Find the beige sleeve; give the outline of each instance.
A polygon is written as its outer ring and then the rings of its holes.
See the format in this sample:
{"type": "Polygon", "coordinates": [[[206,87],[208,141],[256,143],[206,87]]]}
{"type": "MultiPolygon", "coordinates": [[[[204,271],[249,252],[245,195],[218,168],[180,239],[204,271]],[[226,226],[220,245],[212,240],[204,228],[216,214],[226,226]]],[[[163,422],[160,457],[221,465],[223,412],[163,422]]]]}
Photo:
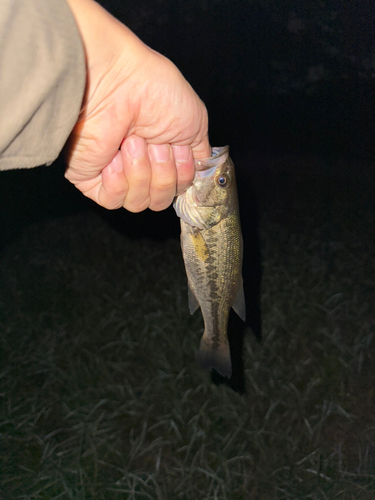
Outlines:
{"type": "Polygon", "coordinates": [[[61,151],[79,115],[85,86],[85,62],[83,46],[75,20],[65,0],[0,0],[0,170],[32,167],[53,162],[61,151]]]}

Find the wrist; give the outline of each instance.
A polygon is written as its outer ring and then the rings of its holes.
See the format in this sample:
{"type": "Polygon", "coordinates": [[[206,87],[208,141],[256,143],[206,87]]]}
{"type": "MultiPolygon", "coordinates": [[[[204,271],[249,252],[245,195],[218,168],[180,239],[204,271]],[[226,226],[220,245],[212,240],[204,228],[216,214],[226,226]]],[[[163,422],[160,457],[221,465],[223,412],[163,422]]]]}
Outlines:
{"type": "Polygon", "coordinates": [[[76,21],[82,40],[85,53],[87,72],[87,93],[92,94],[98,86],[105,84],[110,86],[111,80],[114,81],[113,74],[118,66],[123,77],[131,74],[150,50],[134,33],[93,0],[66,0],[76,21]]]}

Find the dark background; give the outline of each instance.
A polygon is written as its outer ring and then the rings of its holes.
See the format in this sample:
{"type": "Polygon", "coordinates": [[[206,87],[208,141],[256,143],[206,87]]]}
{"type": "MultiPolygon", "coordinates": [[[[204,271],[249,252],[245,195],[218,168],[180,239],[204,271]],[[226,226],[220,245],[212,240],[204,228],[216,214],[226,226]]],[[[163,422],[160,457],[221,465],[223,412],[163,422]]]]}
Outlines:
{"type": "MultiPolygon", "coordinates": [[[[177,65],[208,107],[210,122],[210,139],[213,146],[230,145],[238,180],[242,228],[245,243],[244,276],[248,324],[259,339],[261,333],[260,288],[262,273],[258,225],[262,214],[286,227],[290,234],[300,231],[308,219],[323,217],[309,209],[319,197],[327,219],[332,221],[323,236],[323,257],[327,262],[327,278],[335,263],[329,250],[337,225],[344,226],[350,209],[359,219],[364,203],[375,214],[375,193],[374,159],[375,153],[374,124],[375,39],[374,35],[375,3],[371,0],[352,1],[278,0],[128,0],[103,0],[101,4],[127,25],[146,43],[169,58],[177,65]],[[343,215],[339,224],[334,219],[335,198],[345,201],[338,209],[343,215]]],[[[172,208],[160,213],[147,212],[132,214],[122,209],[110,212],[99,207],[86,198],[64,179],[64,160],[62,155],[52,166],[0,173],[0,250],[12,242],[31,224],[84,211],[96,211],[111,225],[130,238],[162,239],[179,236],[179,222],[172,208]]],[[[241,358],[243,325],[234,314],[230,318],[229,333],[234,371],[231,383],[238,392],[245,390],[241,358]]]]}
{"type": "Polygon", "coordinates": [[[375,71],[374,30],[375,4],[371,0],[342,2],[298,0],[269,1],[265,0],[208,0],[188,1],[184,0],[126,1],[102,1],[105,7],[130,27],[148,44],[174,61],[207,105],[210,117],[210,129],[213,145],[228,143],[238,151],[277,152],[294,152],[324,155],[350,155],[363,158],[374,155],[374,79],[375,71]]]}
{"type": "MultiPolygon", "coordinates": [[[[245,343],[246,378],[241,360],[244,324],[232,313],[229,324],[233,374],[229,383],[234,390],[249,393],[239,401],[222,391],[210,393],[193,361],[193,347],[185,348],[188,336],[198,348],[197,321],[179,303],[187,304],[186,290],[180,295],[183,272],[178,250],[179,221],[173,211],[133,213],[100,209],[65,180],[63,156],[50,167],[0,173],[0,246],[6,249],[0,260],[0,322],[5,334],[4,408],[3,473],[7,489],[44,495],[44,487],[88,497],[108,498],[107,484],[116,495],[127,483],[126,463],[152,491],[156,470],[149,456],[163,446],[160,483],[168,498],[190,485],[186,498],[198,498],[204,468],[238,488],[239,498],[245,498],[248,483],[254,498],[310,498],[317,491],[325,498],[373,498],[375,452],[374,423],[374,224],[375,220],[374,143],[374,1],[253,0],[153,0],[111,1],[102,3],[151,46],[173,60],[208,106],[212,146],[229,145],[236,166],[244,241],[244,277],[248,325],[258,337],[263,323],[265,341],[245,343]],[[177,422],[176,435],[168,428],[165,441],[160,441],[160,431],[168,421],[177,422]],[[184,442],[188,450],[179,476],[177,465],[184,442]],[[231,479],[221,466],[239,462],[231,479]],[[140,454],[134,460],[132,438],[140,454]],[[172,274],[178,263],[182,274],[172,274]],[[176,241],[155,242],[172,236],[176,241]]],[[[224,382],[213,371],[213,381],[224,382]]],[[[133,492],[136,474],[130,474],[133,492]]]]}
{"type": "MultiPolygon", "coordinates": [[[[103,0],[101,4],[126,24],[151,47],[169,57],[180,69],[206,104],[209,112],[211,144],[215,146],[229,144],[241,185],[270,164],[279,166],[293,158],[300,158],[298,169],[308,169],[319,174],[359,176],[371,174],[375,152],[374,123],[375,40],[374,35],[375,3],[371,0],[341,2],[337,1],[257,0],[250,1],[236,0],[103,0]]],[[[24,226],[36,220],[86,209],[97,209],[63,179],[64,161],[62,157],[50,167],[21,171],[2,172],[0,185],[2,245],[14,238],[24,226]]],[[[159,234],[171,226],[172,215],[147,213],[140,215],[121,214],[136,232],[153,231],[159,234]]]]}
{"type": "MultiPolygon", "coordinates": [[[[245,250],[244,269],[249,325],[259,338],[261,331],[261,323],[259,299],[261,276],[261,252],[258,233],[259,215],[267,209],[272,217],[289,225],[292,230],[305,224],[302,216],[298,219],[296,207],[302,198],[324,197],[329,218],[331,202],[339,190],[351,188],[346,204],[353,203],[353,212],[358,204],[353,199],[362,199],[365,186],[367,208],[375,212],[375,196],[368,184],[375,186],[374,165],[375,148],[374,123],[375,40],[374,34],[375,4],[372,0],[351,1],[275,0],[102,0],[102,5],[127,25],[146,43],[169,58],[177,65],[205,103],[209,111],[211,145],[216,146],[230,145],[232,157],[236,166],[245,250]]],[[[111,225],[131,238],[147,237],[155,239],[179,236],[179,222],[172,208],[156,214],[148,210],[140,214],[132,214],[122,209],[110,212],[87,199],[63,178],[64,160],[63,154],[52,166],[26,170],[0,172],[0,248],[4,248],[33,223],[90,210],[96,211],[111,225]]],[[[235,317],[228,333],[240,328],[235,317]]]]}

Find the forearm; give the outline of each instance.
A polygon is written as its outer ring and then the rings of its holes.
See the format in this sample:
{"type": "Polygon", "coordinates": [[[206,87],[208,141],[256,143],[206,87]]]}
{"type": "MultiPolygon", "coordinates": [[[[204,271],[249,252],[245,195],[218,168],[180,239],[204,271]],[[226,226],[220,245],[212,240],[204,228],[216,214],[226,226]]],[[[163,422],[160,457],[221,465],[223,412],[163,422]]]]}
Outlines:
{"type": "MultiPolygon", "coordinates": [[[[113,75],[119,75],[123,83],[142,66],[150,54],[156,53],[146,45],[128,28],[109,13],[94,0],[67,0],[78,26],[84,48],[88,75],[85,100],[91,100],[91,107],[96,107],[95,95],[102,92],[110,93],[114,90],[113,86],[118,84],[118,79],[113,75]],[[102,90],[98,92],[99,86],[102,90]]],[[[135,91],[131,92],[133,108],[135,103],[135,91]]],[[[129,95],[124,95],[124,101],[128,99],[129,95]]]]}
{"type": "Polygon", "coordinates": [[[133,59],[136,63],[139,51],[147,46],[128,28],[109,13],[94,0],[66,0],[73,14],[80,32],[86,54],[86,59],[89,64],[100,61],[101,63],[113,59],[118,55],[117,50],[124,53],[130,64],[133,59]]]}
{"type": "Polygon", "coordinates": [[[85,66],[83,49],[78,29],[68,6],[64,0],[13,0],[9,2],[0,2],[0,66],[0,169],[26,168],[52,162],[59,154],[78,117],[85,85],[85,66]]]}

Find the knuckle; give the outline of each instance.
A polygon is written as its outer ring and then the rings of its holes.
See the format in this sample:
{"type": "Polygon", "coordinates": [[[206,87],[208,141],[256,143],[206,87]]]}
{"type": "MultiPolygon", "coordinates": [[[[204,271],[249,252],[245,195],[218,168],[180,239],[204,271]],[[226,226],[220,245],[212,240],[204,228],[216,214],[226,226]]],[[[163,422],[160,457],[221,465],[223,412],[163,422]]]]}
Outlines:
{"type": "Polygon", "coordinates": [[[129,185],[130,183],[132,189],[143,190],[148,190],[150,185],[150,178],[143,175],[136,174],[130,179],[129,180],[129,185]]]}
{"type": "Polygon", "coordinates": [[[140,184],[148,184],[150,181],[151,177],[149,173],[147,171],[145,172],[141,169],[135,169],[132,173],[131,178],[132,182],[140,184]]]}
{"type": "Polygon", "coordinates": [[[131,212],[136,213],[138,213],[145,210],[149,207],[149,203],[150,201],[148,197],[147,199],[138,201],[138,200],[129,201],[125,200],[124,205],[123,203],[124,208],[131,212]]]}
{"type": "Polygon", "coordinates": [[[108,202],[106,206],[103,207],[106,208],[110,210],[115,210],[120,208],[124,205],[123,204],[122,200],[117,200],[119,201],[114,201],[108,202]]]}
{"type": "Polygon", "coordinates": [[[124,196],[109,196],[106,194],[100,194],[98,198],[98,203],[105,208],[110,210],[114,210],[121,207],[123,204],[124,196]]]}
{"type": "Polygon", "coordinates": [[[110,196],[118,198],[119,197],[125,198],[127,191],[127,189],[123,187],[114,185],[116,186],[114,186],[111,187],[110,196]]]}
{"type": "Polygon", "coordinates": [[[160,211],[164,210],[169,207],[173,200],[173,197],[167,197],[169,198],[165,198],[158,200],[152,200],[149,205],[150,210],[157,212],[160,211]]]}
{"type": "Polygon", "coordinates": [[[155,183],[154,189],[158,190],[159,191],[175,191],[176,189],[176,178],[167,177],[166,178],[162,178],[157,180],[155,183]]]}
{"type": "Polygon", "coordinates": [[[153,212],[158,212],[166,209],[167,207],[168,209],[169,204],[153,204],[149,206],[150,210],[155,211],[153,212]]]}

